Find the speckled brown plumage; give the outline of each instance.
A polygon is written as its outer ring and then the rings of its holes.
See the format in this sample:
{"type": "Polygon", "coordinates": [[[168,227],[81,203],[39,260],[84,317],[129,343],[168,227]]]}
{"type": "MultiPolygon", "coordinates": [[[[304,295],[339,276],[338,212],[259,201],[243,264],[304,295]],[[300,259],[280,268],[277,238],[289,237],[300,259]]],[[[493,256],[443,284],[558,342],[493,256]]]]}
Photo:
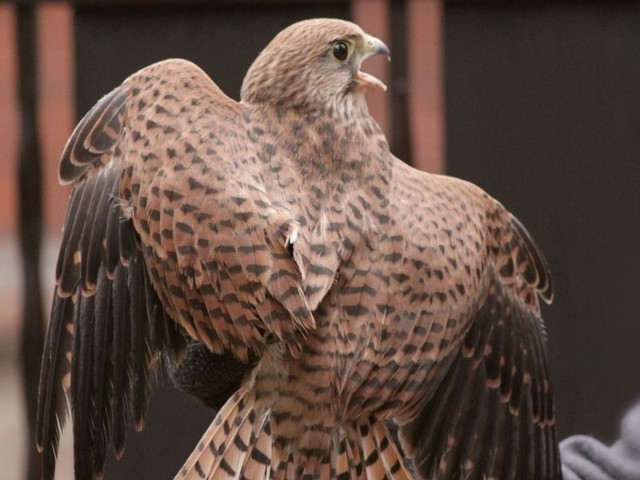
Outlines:
{"type": "Polygon", "coordinates": [[[68,391],[75,421],[76,473],[84,478],[102,470],[107,442],[121,452],[128,421],[142,422],[148,387],[157,367],[174,360],[183,347],[182,331],[216,353],[231,352],[242,361],[255,354],[260,360],[216,418],[177,478],[549,478],[559,477],[552,399],[545,359],[538,296],[549,302],[553,296],[546,262],[522,225],[494,199],[468,182],[418,171],[396,159],[365,105],[366,88],[382,89],[380,82],[360,72],[360,62],[370,54],[387,53],[385,45],[349,22],[315,19],[286,28],[260,55],[245,77],[240,104],[226,97],[200,69],[185,60],[167,60],[139,71],[98,102],[77,127],[65,148],[60,167],[61,181],[74,184],[58,267],[56,295],[43,363],[38,444],[46,452],[48,478],[52,474],[58,431],[55,416],[64,417],[63,394],[68,391]],[[402,455],[386,427],[389,419],[399,425],[402,455]],[[337,61],[334,46],[342,40],[350,48],[348,59],[337,61]],[[88,444],[96,454],[82,453],[88,444]]]}

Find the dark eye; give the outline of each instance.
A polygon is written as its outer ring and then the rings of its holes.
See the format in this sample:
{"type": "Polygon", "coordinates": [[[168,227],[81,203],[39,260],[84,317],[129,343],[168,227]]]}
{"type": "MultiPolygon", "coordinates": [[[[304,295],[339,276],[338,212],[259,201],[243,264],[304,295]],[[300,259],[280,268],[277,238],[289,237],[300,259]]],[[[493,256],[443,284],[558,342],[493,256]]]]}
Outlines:
{"type": "Polygon", "coordinates": [[[347,59],[349,51],[348,45],[344,42],[337,42],[333,44],[332,51],[333,56],[339,61],[344,61],[347,59]]]}

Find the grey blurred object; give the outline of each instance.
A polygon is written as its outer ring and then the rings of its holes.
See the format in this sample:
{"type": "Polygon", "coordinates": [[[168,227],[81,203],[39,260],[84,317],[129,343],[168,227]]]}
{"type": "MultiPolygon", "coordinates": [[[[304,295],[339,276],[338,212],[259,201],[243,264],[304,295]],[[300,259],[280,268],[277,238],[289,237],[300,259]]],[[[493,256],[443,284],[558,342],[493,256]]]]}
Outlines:
{"type": "Polygon", "coordinates": [[[620,438],[612,445],[608,447],[593,437],[583,435],[576,435],[563,440],[560,445],[564,480],[640,480],[640,401],[626,415],[621,423],[620,438]]]}

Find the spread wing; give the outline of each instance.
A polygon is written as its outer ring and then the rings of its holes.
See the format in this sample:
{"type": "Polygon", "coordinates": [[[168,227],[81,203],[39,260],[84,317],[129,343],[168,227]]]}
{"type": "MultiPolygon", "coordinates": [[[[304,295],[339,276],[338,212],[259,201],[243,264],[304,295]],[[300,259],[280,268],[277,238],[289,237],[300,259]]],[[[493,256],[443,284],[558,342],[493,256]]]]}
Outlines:
{"type": "Polygon", "coordinates": [[[150,391],[159,375],[163,374],[168,355],[179,350],[181,339],[177,326],[167,315],[152,286],[131,220],[126,220],[118,199],[118,185],[123,171],[118,165],[110,164],[75,187],[71,194],[56,273],[56,284],[40,374],[37,444],[44,453],[44,479],[53,478],[60,431],[66,420],[69,400],[72,413],[76,478],[89,478],[102,471],[109,442],[118,456],[122,454],[126,430],[134,422],[138,430],[142,428],[150,391]]]}
{"type": "Polygon", "coordinates": [[[74,425],[76,478],[89,478],[102,471],[106,449],[110,441],[118,455],[123,452],[125,428],[132,422],[141,429],[150,387],[165,363],[183,348],[184,331],[217,353],[231,351],[238,359],[248,359],[250,350],[260,351],[269,334],[288,341],[293,352],[297,347],[298,333],[314,325],[303,292],[300,259],[305,239],[298,239],[297,249],[291,248],[297,234],[296,220],[268,196],[263,178],[249,167],[273,150],[256,140],[263,132],[241,111],[241,106],[224,95],[197,66],[182,60],[169,60],[142,69],[105,97],[83,118],[67,143],[60,164],[60,181],[73,184],[57,269],[57,282],[42,364],[38,414],[38,447],[44,451],[45,478],[53,478],[60,429],[66,418],[69,401],[74,425]]]}
{"type": "Polygon", "coordinates": [[[524,478],[551,479],[561,478],[560,463],[556,436],[552,393],[545,357],[543,322],[539,314],[538,295],[549,302],[552,297],[550,277],[545,260],[521,224],[500,207],[493,219],[501,228],[491,229],[495,246],[490,249],[494,260],[487,269],[488,287],[486,296],[472,318],[471,325],[459,349],[449,361],[451,365],[437,388],[412,421],[399,427],[403,445],[414,460],[416,469],[426,479],[520,479],[524,478]],[[503,215],[508,215],[505,227],[503,215]]]}

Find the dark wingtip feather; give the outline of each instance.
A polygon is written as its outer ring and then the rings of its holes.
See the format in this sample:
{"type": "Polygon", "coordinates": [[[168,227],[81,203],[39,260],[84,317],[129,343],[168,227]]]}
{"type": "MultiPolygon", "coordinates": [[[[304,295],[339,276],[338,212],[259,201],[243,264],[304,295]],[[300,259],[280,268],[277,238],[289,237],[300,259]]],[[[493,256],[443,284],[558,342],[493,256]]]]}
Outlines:
{"type": "Polygon", "coordinates": [[[131,392],[132,396],[133,415],[137,429],[139,424],[143,423],[144,415],[147,407],[146,388],[147,383],[146,374],[148,360],[147,347],[144,333],[148,328],[147,321],[146,303],[143,298],[143,285],[141,263],[135,260],[130,265],[130,274],[128,279],[130,318],[139,320],[131,323],[131,350],[129,362],[131,366],[132,380],[131,392]]]}
{"type": "Polygon", "coordinates": [[[78,301],[76,305],[76,314],[74,318],[75,333],[74,338],[72,380],[71,385],[73,412],[74,454],[74,469],[76,478],[91,478],[95,469],[93,463],[93,452],[85,447],[92,444],[91,423],[89,419],[91,415],[91,389],[92,383],[91,378],[93,371],[93,335],[95,304],[95,297],[78,294],[78,301]]]}
{"type": "Polygon", "coordinates": [[[128,422],[127,387],[130,380],[127,365],[127,358],[130,346],[128,308],[127,273],[126,267],[118,265],[115,270],[112,293],[113,315],[112,362],[112,373],[113,395],[111,401],[112,423],[112,445],[117,455],[122,455],[128,422]]]}
{"type": "Polygon", "coordinates": [[[92,196],[92,188],[85,185],[73,192],[69,206],[64,235],[58,262],[56,277],[61,294],[69,294],[74,292],[80,278],[80,265],[82,261],[80,247],[80,243],[85,217],[89,211],[88,207],[92,196]]]}
{"type": "Polygon", "coordinates": [[[91,411],[92,438],[94,445],[94,465],[97,470],[101,471],[104,465],[108,440],[110,409],[109,399],[111,386],[109,381],[105,381],[105,372],[109,372],[111,344],[109,340],[111,336],[112,309],[111,302],[111,282],[108,281],[104,272],[104,266],[101,265],[98,271],[95,306],[94,345],[93,378],[93,407],[91,411]]]}
{"type": "Polygon", "coordinates": [[[43,480],[49,480],[53,478],[55,471],[56,458],[59,445],[61,430],[65,423],[67,412],[67,403],[63,380],[69,373],[70,367],[66,358],[66,353],[71,351],[72,338],[69,327],[73,321],[73,308],[71,298],[62,298],[58,296],[56,287],[52,305],[50,326],[46,336],[39,387],[36,436],[37,448],[43,452],[43,480]]]}
{"type": "Polygon", "coordinates": [[[98,277],[98,271],[102,264],[102,252],[104,248],[102,244],[106,227],[106,220],[108,211],[105,207],[108,201],[109,193],[108,182],[111,181],[109,175],[95,175],[95,181],[94,190],[83,228],[80,241],[80,249],[84,258],[81,263],[82,289],[84,292],[95,291],[97,287],[98,277]]]}
{"type": "Polygon", "coordinates": [[[105,239],[105,260],[106,272],[109,279],[114,279],[116,267],[118,266],[120,258],[119,236],[121,217],[120,219],[121,211],[114,198],[108,202],[108,209],[106,230],[105,239]]]}

